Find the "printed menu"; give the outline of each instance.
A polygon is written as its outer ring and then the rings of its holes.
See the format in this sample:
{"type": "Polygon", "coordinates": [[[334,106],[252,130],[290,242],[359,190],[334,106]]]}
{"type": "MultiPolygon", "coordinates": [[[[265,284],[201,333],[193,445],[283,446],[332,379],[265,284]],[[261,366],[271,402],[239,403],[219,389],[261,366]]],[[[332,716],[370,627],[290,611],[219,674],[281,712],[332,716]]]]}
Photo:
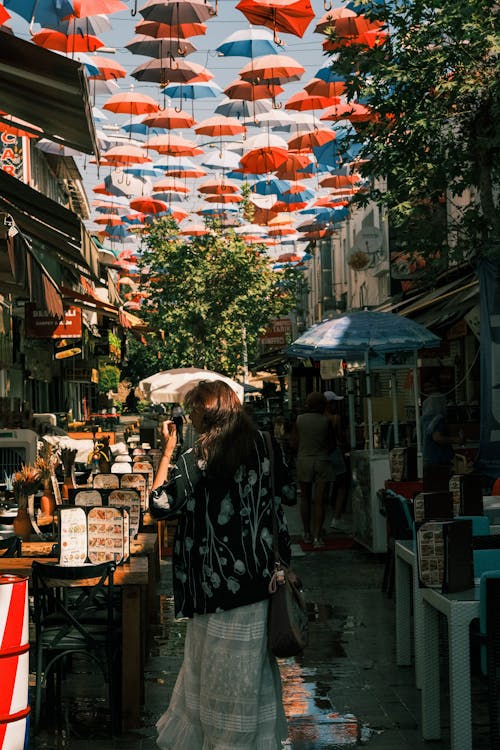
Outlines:
{"type": "Polygon", "coordinates": [[[60,564],[69,566],[87,563],[97,563],[112,561],[119,563],[127,559],[130,554],[130,528],[128,511],[124,508],[112,507],[73,507],[63,506],[58,509],[59,520],[58,524],[59,534],[60,564]]]}

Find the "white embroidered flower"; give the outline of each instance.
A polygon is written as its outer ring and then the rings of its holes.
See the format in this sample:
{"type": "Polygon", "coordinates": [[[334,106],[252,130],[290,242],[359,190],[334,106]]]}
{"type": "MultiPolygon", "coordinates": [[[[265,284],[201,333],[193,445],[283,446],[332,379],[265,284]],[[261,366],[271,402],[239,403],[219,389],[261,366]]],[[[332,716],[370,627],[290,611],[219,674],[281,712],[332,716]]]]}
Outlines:
{"type": "Polygon", "coordinates": [[[210,587],[207,582],[202,582],[202,588],[208,598],[211,598],[213,595],[213,593],[210,587]]]}
{"type": "Polygon", "coordinates": [[[232,577],[229,577],[227,583],[228,588],[232,593],[236,593],[240,588],[240,585],[236,579],[232,577]]]}
{"type": "Polygon", "coordinates": [[[176,579],[182,583],[185,583],[187,579],[187,576],[185,572],[179,569],[176,569],[175,574],[176,579]]]}
{"type": "Polygon", "coordinates": [[[192,511],[194,510],[195,506],[195,500],[193,497],[189,499],[186,505],[187,510],[192,511]]]}
{"type": "Polygon", "coordinates": [[[250,470],[248,474],[248,482],[250,486],[251,486],[255,485],[258,479],[258,476],[255,470],[250,470]]]}
{"type": "Polygon", "coordinates": [[[234,514],[234,508],[231,500],[229,496],[227,496],[222,500],[218,517],[218,524],[222,525],[226,524],[234,514]]]}
{"type": "Polygon", "coordinates": [[[219,588],[221,580],[219,575],[215,572],[212,572],[212,573],[210,577],[211,582],[214,588],[219,588]]]}
{"type": "Polygon", "coordinates": [[[273,543],[273,535],[271,534],[269,529],[265,527],[265,528],[262,529],[261,536],[262,541],[266,543],[269,547],[272,547],[273,543]]]}
{"type": "Polygon", "coordinates": [[[236,472],[234,477],[234,481],[239,484],[243,480],[244,472],[244,467],[240,466],[236,472]]]}
{"type": "Polygon", "coordinates": [[[190,551],[192,549],[193,545],[193,539],[189,537],[186,537],[184,540],[184,544],[186,551],[190,551]]]}
{"type": "Polygon", "coordinates": [[[262,461],[262,470],[265,475],[268,475],[270,472],[270,461],[268,457],[265,457],[262,461]]]}
{"type": "Polygon", "coordinates": [[[246,567],[243,561],[238,559],[234,563],[234,570],[235,572],[240,574],[244,574],[246,570],[246,567]]]}

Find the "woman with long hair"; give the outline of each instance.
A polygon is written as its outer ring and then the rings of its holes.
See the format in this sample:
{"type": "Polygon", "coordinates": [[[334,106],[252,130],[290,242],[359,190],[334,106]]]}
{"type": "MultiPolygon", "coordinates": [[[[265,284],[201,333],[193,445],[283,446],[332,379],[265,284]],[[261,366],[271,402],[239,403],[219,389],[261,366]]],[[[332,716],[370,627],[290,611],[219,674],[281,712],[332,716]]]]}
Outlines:
{"type": "MultiPolygon", "coordinates": [[[[176,618],[188,618],[183,663],[175,684],[168,709],[158,721],[158,746],[165,750],[279,750],[288,734],[282,702],[280,676],[276,661],[267,648],[268,587],[274,568],[273,539],[273,513],[277,516],[280,554],[285,565],[290,561],[290,541],[279,497],[273,497],[270,469],[271,465],[266,438],[254,425],[231,388],[222,381],[202,381],[187,394],[183,403],[198,436],[194,446],[183,453],[173,468],[169,465],[176,443],[175,427],[170,421],[163,424],[164,450],[153,485],[151,508],[156,517],[178,517],[173,556],[173,585],[176,618]]],[[[280,492],[288,477],[279,447],[273,443],[273,455],[276,494],[280,492]]]]}

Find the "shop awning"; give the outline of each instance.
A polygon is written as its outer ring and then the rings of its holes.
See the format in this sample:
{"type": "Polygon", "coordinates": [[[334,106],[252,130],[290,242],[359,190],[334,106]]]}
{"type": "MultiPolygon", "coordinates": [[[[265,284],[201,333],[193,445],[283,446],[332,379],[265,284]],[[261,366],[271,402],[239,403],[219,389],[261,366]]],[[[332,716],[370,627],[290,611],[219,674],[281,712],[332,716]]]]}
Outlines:
{"type": "Polygon", "coordinates": [[[10,215],[22,232],[41,243],[48,249],[55,253],[59,261],[82,273],[96,276],[98,267],[98,255],[96,247],[91,253],[90,242],[86,241],[87,233],[79,217],[71,211],[32,188],[4,171],[0,170],[0,212],[10,215]]]}
{"type": "Polygon", "coordinates": [[[120,309],[113,305],[102,300],[98,297],[89,293],[78,292],[78,291],[62,286],[61,290],[64,300],[73,303],[77,306],[85,307],[91,309],[98,310],[114,318],[119,318],[121,314],[120,309]]]}
{"type": "Polygon", "coordinates": [[[98,155],[98,148],[86,75],[82,64],[28,42],[0,29],[0,86],[1,96],[0,109],[42,129],[47,138],[85,153],[98,155]]]}

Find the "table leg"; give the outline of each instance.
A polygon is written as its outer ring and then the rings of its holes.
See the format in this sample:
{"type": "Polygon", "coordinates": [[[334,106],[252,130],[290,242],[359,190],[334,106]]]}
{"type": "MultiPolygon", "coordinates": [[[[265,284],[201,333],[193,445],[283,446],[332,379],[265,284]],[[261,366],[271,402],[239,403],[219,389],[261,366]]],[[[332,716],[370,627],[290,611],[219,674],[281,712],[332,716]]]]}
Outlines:
{"type": "Polygon", "coordinates": [[[448,622],[449,652],[450,715],[451,745],[451,750],[472,750],[471,682],[470,665],[469,618],[464,618],[459,606],[454,606],[451,611],[448,622]]]}
{"type": "Polygon", "coordinates": [[[411,664],[411,588],[410,571],[407,562],[400,557],[396,551],[395,560],[395,577],[396,631],[396,663],[400,666],[407,666],[411,664]]]}
{"type": "Polygon", "coordinates": [[[422,667],[423,652],[422,648],[416,645],[421,644],[424,636],[423,627],[423,603],[418,574],[418,565],[416,561],[412,569],[413,579],[413,617],[414,633],[415,655],[415,673],[416,687],[421,689],[422,683],[423,665],[422,667]]]}
{"type": "Polygon", "coordinates": [[[143,631],[142,627],[141,586],[137,585],[124,585],[122,589],[122,726],[124,730],[140,727],[140,714],[141,702],[144,691],[143,685],[144,681],[144,660],[143,656],[144,646],[142,635],[143,631]]]}
{"type": "Polygon", "coordinates": [[[425,740],[438,740],[441,736],[440,693],[439,650],[439,613],[424,600],[422,609],[423,633],[422,641],[415,644],[415,650],[422,648],[422,688],[421,699],[422,721],[422,735],[425,740]]]}

